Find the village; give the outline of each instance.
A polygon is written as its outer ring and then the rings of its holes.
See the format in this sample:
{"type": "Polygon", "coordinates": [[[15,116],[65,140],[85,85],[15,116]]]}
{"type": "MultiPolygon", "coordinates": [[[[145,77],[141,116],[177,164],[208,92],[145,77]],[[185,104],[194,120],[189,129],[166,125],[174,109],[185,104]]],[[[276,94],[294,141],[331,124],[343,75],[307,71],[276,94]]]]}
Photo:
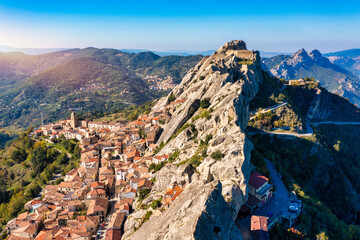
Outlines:
{"type": "MultiPolygon", "coordinates": [[[[83,240],[98,239],[120,239],[123,232],[123,226],[127,216],[131,213],[134,201],[141,195],[145,195],[150,192],[153,180],[154,166],[167,163],[168,155],[155,156],[156,142],[161,126],[169,120],[172,111],[185,100],[177,100],[162,108],[153,111],[151,115],[142,115],[132,122],[95,122],[84,120],[79,120],[73,111],[69,119],[46,125],[34,131],[32,136],[36,139],[43,139],[48,143],[60,138],[76,139],[82,151],[79,166],[63,175],[63,181],[56,185],[49,184],[44,187],[39,197],[27,202],[25,206],[26,212],[19,214],[16,218],[9,221],[6,227],[10,240],[39,240],[54,239],[58,240],[73,239],[83,240]]],[[[164,191],[165,197],[158,205],[154,215],[162,213],[181,194],[184,186],[170,186],[164,191]]]]}
{"type": "Polygon", "coordinates": [[[148,81],[150,85],[150,89],[161,90],[170,90],[172,89],[177,85],[173,83],[173,79],[171,76],[167,76],[163,78],[162,78],[157,75],[146,75],[145,80],[147,80],[148,81]]]}
{"type": "MultiPolygon", "coordinates": [[[[186,100],[176,100],[161,108],[153,111],[149,115],[141,114],[136,121],[99,122],[83,120],[79,120],[73,111],[70,118],[46,125],[36,130],[32,134],[35,140],[43,140],[50,144],[60,138],[73,139],[79,142],[81,150],[81,157],[77,168],[67,172],[59,184],[50,183],[43,188],[40,196],[26,203],[25,207],[26,211],[7,223],[7,230],[10,240],[41,240],[54,239],[58,240],[73,239],[81,240],[100,239],[112,240],[121,238],[124,231],[124,224],[127,217],[133,211],[133,205],[139,202],[150,192],[154,180],[153,176],[156,170],[169,163],[169,155],[158,155],[156,142],[163,125],[171,119],[171,114],[186,100]]],[[[249,198],[240,211],[239,216],[249,222],[251,216],[251,226],[244,225],[247,232],[251,231],[252,239],[267,239],[269,228],[279,221],[280,214],[276,213],[264,212],[257,217],[258,210],[264,209],[273,198],[273,186],[266,177],[253,170],[249,180],[249,198]]],[[[169,207],[184,190],[187,186],[168,186],[164,191],[164,198],[157,200],[151,206],[153,216],[159,215],[169,207]]],[[[296,206],[292,206],[293,217],[297,217],[300,211],[296,206]]],[[[147,215],[141,222],[147,221],[151,215],[147,215]]],[[[288,200],[284,205],[287,213],[288,200]]],[[[285,187],[284,194],[289,195],[285,187]]]]}

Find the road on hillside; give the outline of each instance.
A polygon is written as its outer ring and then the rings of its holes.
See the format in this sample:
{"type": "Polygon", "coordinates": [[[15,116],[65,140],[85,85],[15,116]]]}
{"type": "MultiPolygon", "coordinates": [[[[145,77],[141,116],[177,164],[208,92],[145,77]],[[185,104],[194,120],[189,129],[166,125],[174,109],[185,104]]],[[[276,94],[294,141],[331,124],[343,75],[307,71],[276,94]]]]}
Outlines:
{"type": "Polygon", "coordinates": [[[360,122],[337,122],[329,121],[326,121],[322,122],[307,122],[305,128],[306,126],[306,133],[300,133],[282,132],[267,131],[255,132],[247,132],[248,135],[265,134],[278,135],[283,136],[300,137],[304,137],[313,135],[313,130],[311,127],[311,125],[317,126],[319,125],[326,124],[345,125],[360,125],[360,122]]]}
{"type": "Polygon", "coordinates": [[[272,111],[276,109],[280,108],[288,104],[286,101],[285,102],[277,104],[277,105],[264,109],[259,112],[253,112],[255,115],[251,117],[250,117],[249,121],[250,120],[254,119],[257,115],[271,111],[272,111]]]}
{"type": "MultiPolygon", "coordinates": [[[[288,207],[290,202],[289,193],[285,185],[279,175],[272,162],[268,158],[264,158],[265,160],[272,179],[276,189],[274,194],[272,198],[261,208],[256,210],[253,214],[263,216],[268,216],[272,215],[271,219],[272,218],[279,215],[284,216],[292,213],[288,213],[288,207]]],[[[250,231],[250,225],[251,215],[243,219],[237,218],[235,222],[237,226],[241,233],[244,240],[250,240],[251,236],[250,231]]]]}

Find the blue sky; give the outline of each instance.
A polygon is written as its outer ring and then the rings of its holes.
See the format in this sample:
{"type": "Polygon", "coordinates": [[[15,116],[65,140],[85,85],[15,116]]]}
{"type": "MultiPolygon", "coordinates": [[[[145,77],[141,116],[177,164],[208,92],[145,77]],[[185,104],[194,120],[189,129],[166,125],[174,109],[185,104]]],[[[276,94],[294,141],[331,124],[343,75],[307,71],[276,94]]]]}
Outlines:
{"type": "Polygon", "coordinates": [[[224,43],[234,39],[241,39],[246,41],[249,49],[289,52],[295,51],[303,47],[309,50],[316,48],[324,52],[353,48],[360,48],[360,1],[335,1],[329,0],[281,1],[211,1],[112,1],[104,0],[100,1],[66,0],[59,1],[27,0],[0,0],[0,45],[8,45],[16,47],[50,48],[93,47],[128,48],[159,50],[201,50],[216,49],[224,43]]]}

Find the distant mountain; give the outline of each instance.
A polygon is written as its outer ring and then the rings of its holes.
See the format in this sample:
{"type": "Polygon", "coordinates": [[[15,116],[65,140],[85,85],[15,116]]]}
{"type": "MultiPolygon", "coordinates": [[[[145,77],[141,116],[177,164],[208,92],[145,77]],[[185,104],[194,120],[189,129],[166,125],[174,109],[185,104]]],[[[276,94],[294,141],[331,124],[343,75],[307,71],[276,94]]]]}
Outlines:
{"type": "MultiPolygon", "coordinates": [[[[160,56],[168,56],[175,55],[182,56],[201,55],[206,56],[211,55],[217,50],[194,51],[196,50],[169,50],[167,51],[151,51],[154,53],[160,56]]],[[[272,52],[260,51],[261,58],[262,57],[268,58],[271,57],[276,56],[281,54],[286,55],[286,54],[290,55],[290,53],[282,52],[272,52]]],[[[131,53],[135,53],[146,52],[150,50],[142,49],[121,49],[119,50],[124,52],[131,53]]]]}
{"type": "Polygon", "coordinates": [[[360,49],[351,49],[347,50],[324,54],[324,56],[328,57],[331,62],[342,67],[343,68],[351,72],[357,76],[359,79],[360,77],[360,49]]]}
{"type": "Polygon", "coordinates": [[[287,59],[290,58],[290,55],[278,55],[268,58],[264,58],[262,59],[262,63],[263,69],[268,70],[273,68],[277,66],[282,62],[287,59]]]}
{"type": "Polygon", "coordinates": [[[360,102],[360,79],[353,74],[337,65],[332,63],[317,50],[313,50],[307,53],[303,48],[289,57],[285,56],[276,56],[268,59],[264,59],[262,62],[273,75],[280,78],[289,79],[296,79],[308,77],[314,78],[320,82],[322,86],[323,86],[330,91],[349,99],[353,103],[359,106],[360,102]]]}
{"type": "Polygon", "coordinates": [[[360,49],[350,49],[346,50],[335,52],[327,53],[323,55],[327,57],[331,56],[344,57],[355,58],[360,56],[360,49]]]}
{"type": "MultiPolygon", "coordinates": [[[[170,50],[166,51],[150,51],[160,56],[170,56],[174,55],[179,56],[184,56],[199,55],[208,56],[206,55],[211,55],[216,50],[197,51],[193,50],[170,50]]],[[[135,53],[148,52],[151,50],[145,49],[119,49],[120,51],[128,53],[135,53]]]]}
{"type": "Polygon", "coordinates": [[[35,55],[49,53],[59,51],[68,50],[68,48],[16,48],[9,46],[2,46],[4,45],[0,46],[0,52],[19,52],[31,55],[35,55]]]}
{"type": "Polygon", "coordinates": [[[151,87],[153,83],[148,82],[146,75],[157,75],[159,81],[168,76],[172,77],[174,82],[178,82],[189,69],[194,66],[201,60],[203,56],[171,56],[161,57],[151,52],[133,53],[126,53],[113,49],[85,48],[87,49],[73,49],[57,52],[38,55],[28,55],[21,53],[0,53],[0,127],[5,127],[10,125],[21,126],[27,126],[31,124],[39,123],[39,114],[42,110],[46,121],[52,121],[74,109],[80,112],[103,111],[110,112],[130,104],[141,104],[162,95],[164,91],[151,87]]]}

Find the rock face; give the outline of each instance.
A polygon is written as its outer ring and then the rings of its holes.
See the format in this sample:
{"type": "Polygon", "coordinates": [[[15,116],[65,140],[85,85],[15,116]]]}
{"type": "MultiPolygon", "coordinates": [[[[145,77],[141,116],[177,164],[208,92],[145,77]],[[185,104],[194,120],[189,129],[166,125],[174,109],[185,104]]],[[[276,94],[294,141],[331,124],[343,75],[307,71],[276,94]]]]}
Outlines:
{"type": "MultiPolygon", "coordinates": [[[[184,186],[185,190],[166,211],[159,216],[153,217],[134,232],[137,222],[133,220],[125,222],[125,235],[122,239],[241,239],[239,231],[235,227],[234,221],[240,208],[246,202],[248,195],[247,184],[251,169],[250,154],[253,146],[244,133],[249,118],[248,109],[249,102],[256,94],[262,81],[262,77],[259,52],[246,50],[246,44],[242,41],[233,41],[226,44],[209,57],[205,57],[197,66],[190,70],[179,85],[174,88],[170,95],[174,95],[177,100],[185,100],[183,104],[179,105],[172,114],[171,119],[164,127],[158,142],[166,143],[158,155],[171,154],[176,151],[180,153],[178,158],[172,164],[161,169],[155,176],[156,182],[149,196],[144,201],[148,203],[163,196],[165,189],[177,184],[184,186]]],[[[154,110],[166,106],[168,102],[168,97],[162,99],[154,106],[154,110]]]]}
{"type": "Polygon", "coordinates": [[[203,184],[198,181],[188,186],[185,192],[182,193],[169,209],[165,211],[162,215],[153,217],[142,225],[131,237],[131,239],[146,239],[151,240],[174,239],[234,239],[241,239],[241,235],[232,220],[230,211],[221,195],[221,183],[214,181],[207,184],[203,184]]]}

